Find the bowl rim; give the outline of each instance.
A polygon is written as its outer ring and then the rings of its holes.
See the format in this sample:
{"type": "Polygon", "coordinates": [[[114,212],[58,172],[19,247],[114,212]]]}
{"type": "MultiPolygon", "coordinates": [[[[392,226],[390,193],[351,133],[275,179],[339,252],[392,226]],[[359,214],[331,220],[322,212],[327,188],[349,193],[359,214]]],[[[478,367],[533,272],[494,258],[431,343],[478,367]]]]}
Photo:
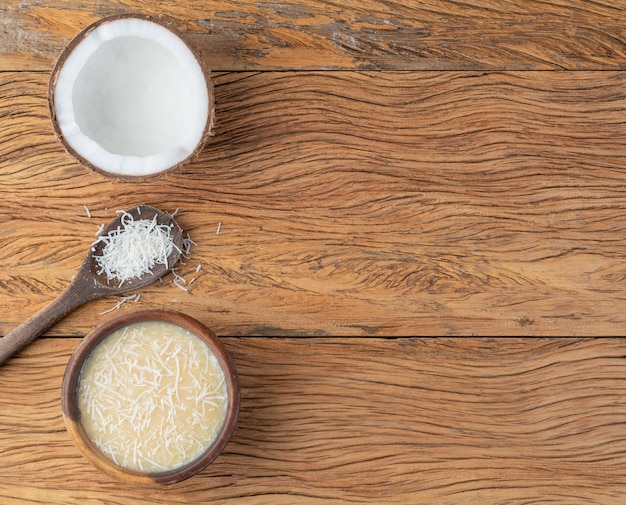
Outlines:
{"type": "Polygon", "coordinates": [[[121,480],[137,484],[172,484],[186,479],[198,473],[209,465],[222,451],[228,442],[234,430],[238,415],[240,400],[240,389],[237,371],[230,355],[217,335],[205,325],[196,319],[182,312],[166,309],[140,309],[112,317],[97,326],[85,336],[72,354],[65,369],[61,390],[61,404],[63,416],[67,430],[80,451],[95,467],[108,474],[121,480]],[[96,347],[114,331],[131,324],[146,321],[161,321],[179,326],[189,331],[206,343],[217,358],[224,372],[227,390],[227,406],[225,418],[221,429],[215,440],[194,460],[173,469],[157,472],[143,472],[126,468],[115,463],[101,452],[87,435],[80,421],[80,412],[78,406],[78,384],[83,367],[96,347]]]}

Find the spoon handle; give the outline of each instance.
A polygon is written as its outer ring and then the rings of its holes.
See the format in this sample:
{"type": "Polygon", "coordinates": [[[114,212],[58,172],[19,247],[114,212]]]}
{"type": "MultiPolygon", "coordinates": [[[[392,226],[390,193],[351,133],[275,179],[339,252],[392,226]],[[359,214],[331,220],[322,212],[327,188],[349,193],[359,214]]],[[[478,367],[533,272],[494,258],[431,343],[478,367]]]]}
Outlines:
{"type": "Polygon", "coordinates": [[[0,366],[33,341],[46,330],[74,310],[88,301],[96,297],[94,291],[90,290],[81,276],[77,276],[76,280],[56,299],[15,328],[0,339],[0,366]]]}

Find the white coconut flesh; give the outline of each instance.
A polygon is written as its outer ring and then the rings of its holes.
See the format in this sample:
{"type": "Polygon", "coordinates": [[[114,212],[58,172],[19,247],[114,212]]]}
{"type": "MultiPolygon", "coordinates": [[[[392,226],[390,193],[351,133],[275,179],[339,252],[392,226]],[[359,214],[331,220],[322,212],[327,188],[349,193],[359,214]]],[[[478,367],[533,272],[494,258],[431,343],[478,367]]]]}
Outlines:
{"type": "Polygon", "coordinates": [[[58,72],[54,94],[54,103],[57,125],[67,144],[90,164],[106,172],[123,176],[148,176],[167,170],[188,158],[202,141],[209,118],[209,94],[205,75],[193,52],[177,35],[157,23],[138,18],[123,18],[103,23],[87,34],[73,49],[58,72]]]}

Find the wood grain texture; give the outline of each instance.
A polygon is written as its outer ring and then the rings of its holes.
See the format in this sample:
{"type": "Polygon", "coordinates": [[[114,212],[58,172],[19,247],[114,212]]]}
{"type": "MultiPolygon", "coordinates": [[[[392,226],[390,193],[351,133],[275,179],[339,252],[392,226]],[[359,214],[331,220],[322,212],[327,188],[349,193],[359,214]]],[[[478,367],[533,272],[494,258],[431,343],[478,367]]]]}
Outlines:
{"type": "Polygon", "coordinates": [[[218,0],[81,2],[3,0],[0,11],[0,336],[60,294],[79,268],[100,224],[108,222],[117,210],[144,203],[172,212],[197,245],[178,273],[188,280],[188,293],[173,286],[171,277],[140,292],[140,301],[124,303],[118,311],[160,307],[185,311],[221,335],[239,370],[242,392],[239,423],[225,452],[202,474],[166,489],[128,487],[102,475],[82,458],[63,427],[59,396],[65,366],[80,337],[109,316],[117,298],[89,303],[66,319],[0,369],[0,504],[5,505],[113,505],[206,503],[247,505],[462,504],[623,505],[626,494],[626,341],[622,338],[459,338],[454,335],[594,336],[623,334],[626,327],[626,242],[624,219],[626,215],[626,0],[299,1],[269,2],[218,0]],[[217,115],[215,136],[197,160],[180,172],[142,185],[114,182],[79,166],[54,138],[45,91],[52,66],[68,41],[87,25],[106,15],[133,11],[172,16],[215,74],[217,115]]]}
{"type": "MultiPolygon", "coordinates": [[[[179,273],[195,281],[186,293],[166,283],[142,290],[140,303],[126,305],[124,309],[148,306],[181,308],[195,316],[210,316],[217,332],[223,335],[443,335],[447,334],[554,335],[622,335],[626,321],[626,298],[619,283],[625,278],[626,150],[626,90],[623,72],[359,72],[222,73],[216,75],[217,122],[215,135],[198,160],[180,172],[157,181],[138,185],[112,182],[79,166],[55,140],[46,110],[46,73],[0,73],[0,232],[0,307],[0,333],[6,332],[59,293],[79,267],[99,224],[109,222],[115,211],[143,202],[177,214],[178,221],[198,245],[179,273]]],[[[90,329],[115,302],[109,299],[81,309],[54,329],[54,335],[82,335],[90,329]]]]}
{"type": "Polygon", "coordinates": [[[225,452],[202,474],[166,489],[137,488],[117,482],[93,469],[79,454],[64,429],[59,403],[59,390],[64,367],[79,339],[40,339],[19,358],[0,368],[0,499],[4,505],[106,503],[110,505],[149,503],[326,504],[486,503],[511,504],[622,504],[625,491],[626,428],[626,341],[622,339],[340,339],[224,338],[238,368],[243,391],[239,423],[225,452]]]}
{"type": "Polygon", "coordinates": [[[626,0],[548,0],[487,0],[459,2],[445,0],[400,2],[379,0],[339,1],[304,0],[279,2],[182,0],[164,3],[129,0],[111,2],[51,0],[44,3],[6,0],[0,6],[0,70],[49,70],[65,45],[86,26],[107,15],[132,12],[170,16],[179,19],[178,26],[202,52],[208,67],[214,70],[369,69],[391,70],[564,69],[574,70],[625,69],[626,0]]]}

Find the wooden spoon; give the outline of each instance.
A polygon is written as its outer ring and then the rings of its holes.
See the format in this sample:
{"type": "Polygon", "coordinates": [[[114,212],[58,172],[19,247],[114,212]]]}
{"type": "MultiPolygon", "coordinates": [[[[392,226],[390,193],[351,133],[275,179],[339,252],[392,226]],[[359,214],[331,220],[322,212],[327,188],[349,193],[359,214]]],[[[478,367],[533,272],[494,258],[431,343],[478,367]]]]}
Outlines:
{"type": "MultiPolygon", "coordinates": [[[[155,216],[158,224],[170,226],[174,244],[173,250],[167,259],[167,264],[156,264],[151,272],[137,278],[127,281],[120,287],[115,280],[109,282],[105,273],[98,273],[97,256],[101,256],[105,243],[100,241],[93,246],[75,278],[65,291],[55,300],[0,339],[0,365],[4,364],[8,359],[33,341],[43,332],[74,310],[89,301],[111,295],[119,294],[143,287],[157,280],[170,271],[180,258],[183,245],[182,231],[171,215],[150,206],[137,206],[127,211],[135,220],[144,219],[152,220],[155,216]]],[[[121,214],[99,233],[102,237],[118,227],[123,228],[122,222],[123,214],[121,214]]]]}

